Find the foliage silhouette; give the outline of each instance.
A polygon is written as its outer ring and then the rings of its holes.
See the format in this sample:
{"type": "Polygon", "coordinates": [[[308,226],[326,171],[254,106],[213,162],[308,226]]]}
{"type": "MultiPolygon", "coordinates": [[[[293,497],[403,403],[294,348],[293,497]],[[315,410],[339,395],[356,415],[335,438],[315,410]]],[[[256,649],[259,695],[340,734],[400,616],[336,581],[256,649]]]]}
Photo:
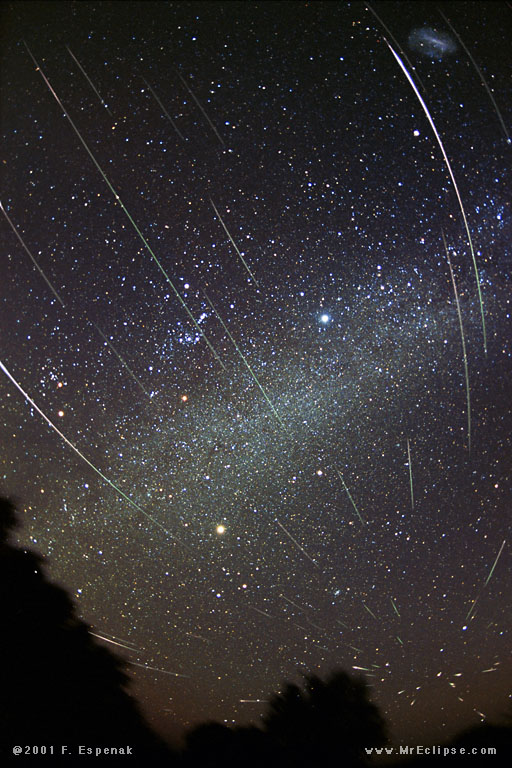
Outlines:
{"type": "Polygon", "coordinates": [[[478,766],[486,764],[509,765],[512,751],[512,725],[484,723],[469,727],[442,745],[436,745],[434,750],[429,753],[416,755],[396,763],[388,764],[389,768],[421,768],[425,766],[438,765],[447,758],[450,766],[467,766],[469,762],[478,766]]]}
{"type": "Polygon", "coordinates": [[[286,684],[282,693],[272,696],[260,729],[255,727],[232,729],[217,723],[202,724],[188,734],[184,762],[186,766],[209,768],[244,766],[256,766],[288,768],[327,768],[331,766],[350,768],[367,764],[365,747],[380,746],[387,742],[385,724],[377,708],[369,699],[368,688],[363,679],[352,677],[338,669],[325,681],[315,676],[306,676],[304,690],[291,683],[286,684]]]}
{"type": "Polygon", "coordinates": [[[306,676],[304,691],[294,684],[287,684],[282,693],[273,696],[269,703],[268,711],[263,720],[266,732],[283,748],[289,765],[348,766],[364,765],[367,760],[365,748],[382,746],[387,743],[385,723],[376,705],[370,701],[368,687],[364,679],[351,676],[341,670],[336,670],[324,681],[315,675],[306,676]]]}
{"type": "Polygon", "coordinates": [[[183,768],[242,768],[271,768],[271,766],[283,765],[277,746],[264,732],[255,726],[234,728],[215,722],[210,722],[196,726],[187,734],[186,743],[186,750],[183,756],[183,768]]]}
{"type": "Polygon", "coordinates": [[[467,762],[469,753],[474,749],[478,750],[478,755],[486,759],[486,754],[493,754],[486,752],[491,748],[496,749],[495,758],[504,765],[509,760],[512,753],[512,727],[505,725],[497,725],[489,723],[484,723],[472,727],[465,730],[450,741],[448,747],[457,749],[457,757],[451,759],[455,759],[455,765],[467,762]],[[460,755],[460,750],[463,746],[465,753],[460,755]]]}
{"type": "MultiPolygon", "coordinates": [[[[153,764],[162,760],[169,765],[173,757],[144,721],[135,702],[125,690],[129,679],[124,670],[124,662],[98,643],[90,634],[87,624],[76,616],[72,600],[62,588],[50,582],[45,576],[42,557],[33,552],[17,548],[9,543],[9,534],[16,525],[15,506],[10,500],[0,499],[0,613],[3,629],[0,642],[0,657],[3,661],[2,682],[0,689],[0,743],[6,754],[12,754],[13,745],[59,745],[67,745],[70,755],[77,754],[77,746],[106,747],[131,747],[135,758],[128,761],[133,765],[137,758],[151,755],[153,764]]],[[[110,755],[109,764],[116,760],[110,755]]]]}

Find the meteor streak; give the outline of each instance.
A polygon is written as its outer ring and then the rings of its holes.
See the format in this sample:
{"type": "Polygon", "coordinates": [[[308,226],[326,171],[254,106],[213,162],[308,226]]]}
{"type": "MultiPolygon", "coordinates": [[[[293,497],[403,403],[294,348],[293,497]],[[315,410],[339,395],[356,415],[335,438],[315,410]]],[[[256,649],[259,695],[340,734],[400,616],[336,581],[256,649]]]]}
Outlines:
{"type": "Polygon", "coordinates": [[[229,239],[236,251],[245,268],[253,281],[258,288],[260,287],[258,282],[242,255],[233,239],[224,222],[212,199],[210,198],[211,204],[219,221],[224,229],[229,239]]]}
{"type": "Polygon", "coordinates": [[[417,72],[414,66],[410,60],[407,56],[405,52],[391,32],[377,13],[371,6],[368,2],[364,5],[374,16],[376,18],[395,45],[400,51],[403,57],[406,61],[410,68],[410,69],[414,71],[417,79],[420,84],[423,91],[426,92],[426,89],[417,72]]]}
{"type": "MultiPolygon", "coordinates": [[[[5,217],[13,230],[22,246],[30,258],[32,262],[54,295],[60,303],[62,307],[66,310],[67,308],[62,298],[45,274],[19,233],[0,201],[0,208],[5,217]]],[[[136,383],[147,396],[151,397],[140,381],[119,353],[111,342],[94,322],[90,321],[98,333],[103,339],[129,373],[136,383]]]]}
{"type": "Polygon", "coordinates": [[[342,476],[339,470],[336,467],[336,471],[343,485],[345,491],[346,491],[352,505],[362,524],[363,524],[364,526],[365,522],[361,516],[358,509],[342,476]]]}
{"type": "Polygon", "coordinates": [[[36,410],[44,420],[73,451],[107,484],[112,488],[126,501],[135,509],[163,531],[176,542],[190,551],[188,547],[171,534],[167,529],[128,496],[114,483],[108,478],[66,437],[44,413],[37,405],[31,397],[27,394],[1,361],[0,362],[0,367],[34,410],[36,410]]]}
{"type": "Polygon", "coordinates": [[[10,218],[4,208],[2,203],[0,201],[0,208],[5,217],[22,246],[43,279],[53,294],[64,308],[64,302],[50,281],[47,277],[24,241],[10,218]]]}
{"type": "Polygon", "coordinates": [[[467,622],[469,618],[474,611],[476,607],[478,601],[483,591],[488,584],[492,576],[505,545],[506,541],[504,539],[497,555],[493,565],[488,575],[486,580],[480,590],[476,597],[472,602],[472,604],[465,618],[465,622],[467,622]]]}
{"type": "Polygon", "coordinates": [[[128,372],[135,382],[137,384],[147,397],[151,399],[151,395],[144,387],[141,382],[136,375],[129,366],[124,359],[112,344],[108,338],[94,322],[90,321],[98,333],[102,338],[128,372]]]}
{"type": "Polygon", "coordinates": [[[397,608],[395,603],[391,597],[390,599],[391,603],[394,610],[398,617],[401,618],[400,614],[397,608]]]}
{"type": "Polygon", "coordinates": [[[305,550],[298,542],[289,532],[281,522],[276,518],[274,518],[276,522],[284,532],[295,545],[312,564],[318,569],[320,569],[318,565],[308,554],[305,550]]]}
{"type": "Polygon", "coordinates": [[[224,329],[254,381],[257,385],[275,417],[284,431],[286,432],[286,427],[284,423],[269,398],[250,365],[240,349],[226,325],[206,293],[205,292],[205,297],[209,305],[224,329]]]}
{"type": "Polygon", "coordinates": [[[407,437],[407,443],[408,465],[410,485],[410,489],[411,505],[412,511],[414,511],[414,495],[413,488],[412,467],[410,445],[409,439],[407,437]]]}
{"type": "Polygon", "coordinates": [[[497,556],[492,567],[488,576],[485,582],[484,587],[488,584],[492,576],[498,561],[501,555],[505,545],[506,541],[507,540],[503,540],[503,541],[497,556]]]}
{"type": "Polygon", "coordinates": [[[145,79],[146,78],[142,78],[146,86],[155,100],[158,104],[180,138],[184,141],[186,141],[185,137],[182,134],[179,130],[176,124],[153,89],[145,79]]]}
{"type": "Polygon", "coordinates": [[[480,592],[472,602],[472,604],[465,618],[465,622],[469,622],[468,621],[475,609],[479,598],[480,596],[480,592]]]}
{"type": "Polygon", "coordinates": [[[197,634],[196,634],[189,632],[185,632],[185,636],[186,635],[193,638],[198,639],[202,641],[207,643],[211,643],[212,642],[208,639],[197,634]]]}
{"type": "Polygon", "coordinates": [[[295,602],[283,594],[279,596],[298,609],[303,613],[307,613],[306,609],[305,609],[295,602]]]}
{"type": "Polygon", "coordinates": [[[214,132],[222,146],[225,148],[225,143],[219,133],[217,129],[202,106],[189,86],[185,80],[182,76],[178,70],[177,72],[178,76],[185,87],[200,110],[214,132]]]}
{"type": "Polygon", "coordinates": [[[111,117],[113,117],[112,113],[98,91],[95,87],[91,80],[82,66],[69,47],[66,44],[66,49],[75,62],[86,79],[100,101],[102,105],[108,112],[111,117]]]}
{"type": "Polygon", "coordinates": [[[257,612],[263,616],[269,618],[273,619],[274,617],[270,614],[263,611],[253,606],[247,606],[251,609],[257,612]]]}
{"type": "Polygon", "coordinates": [[[130,665],[142,668],[143,669],[157,672],[171,676],[185,678],[190,679],[191,676],[173,672],[144,664],[131,661],[128,660],[127,663],[130,665]]]}
{"type": "Polygon", "coordinates": [[[490,88],[482,72],[470,52],[457,32],[443,12],[438,8],[440,14],[458,40],[462,48],[464,49],[480,78],[494,107],[495,111],[500,123],[508,144],[512,144],[512,140],[507,130],[501,113],[490,88]]]}
{"type": "Polygon", "coordinates": [[[380,621],[367,605],[363,602],[362,604],[367,611],[375,620],[380,621]]]}
{"type": "Polygon", "coordinates": [[[385,42],[401,68],[414,91],[423,109],[435,136],[442,153],[449,174],[455,191],[463,219],[473,263],[476,279],[482,325],[484,353],[487,354],[487,339],[483,303],[480,284],[480,279],[472,240],[463,203],[453,172],[452,168],[441,139],[427,106],[424,101],[407,69],[398,55],[391,46],[388,41],[384,38],[385,42]]]}
{"type": "Polygon", "coordinates": [[[452,284],[455,298],[460,330],[466,386],[466,399],[467,421],[468,447],[469,454],[471,451],[471,414],[470,391],[468,365],[465,339],[458,293],[453,270],[443,230],[441,233],[449,267],[452,284]]]}
{"type": "Polygon", "coordinates": [[[112,644],[126,649],[133,652],[141,652],[141,649],[126,645],[122,643],[113,640],[96,633],[89,630],[89,634],[90,634],[99,639],[112,644]]]}
{"type": "MultiPolygon", "coordinates": [[[[24,249],[30,258],[32,262],[54,295],[60,303],[62,307],[66,310],[67,308],[62,298],[56,290],[41,268],[33,255],[12,222],[0,201],[0,208],[24,249]]],[[[126,369],[145,395],[151,397],[140,381],[116,349],[112,343],[95,323],[89,320],[98,333],[116,356],[120,362],[126,369]]]]}
{"type": "Polygon", "coordinates": [[[186,304],[142,233],[101,167],[84,139],[68,113],[36,60],[25,41],[25,46],[28,52],[41,76],[63,112],[81,143],[104,180],[113,195],[115,200],[119,205],[125,214],[145,247],[163,275],[194,326],[198,332],[206,342],[210,350],[225,371],[225,366],[186,304]]]}

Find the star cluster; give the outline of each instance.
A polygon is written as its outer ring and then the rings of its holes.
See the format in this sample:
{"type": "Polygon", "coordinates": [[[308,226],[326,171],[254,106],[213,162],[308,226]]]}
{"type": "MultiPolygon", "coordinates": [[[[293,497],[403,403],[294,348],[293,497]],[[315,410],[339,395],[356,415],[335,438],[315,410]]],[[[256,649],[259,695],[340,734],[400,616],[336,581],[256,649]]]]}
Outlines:
{"type": "Polygon", "coordinates": [[[211,718],[235,724],[258,720],[270,695],[285,681],[340,666],[366,675],[396,741],[444,738],[458,729],[506,710],[510,672],[510,482],[511,433],[510,167],[507,7],[495,4],[445,3],[442,19],[432,4],[299,2],[41,3],[8,5],[2,100],[4,144],[2,346],[3,492],[17,496],[25,513],[21,541],[48,556],[51,574],[71,591],[83,617],[128,660],[135,693],[162,734],[211,718]],[[431,28],[450,53],[426,58],[414,40],[431,28]],[[389,47],[402,59],[442,139],[456,188],[427,115],[389,47]]]}

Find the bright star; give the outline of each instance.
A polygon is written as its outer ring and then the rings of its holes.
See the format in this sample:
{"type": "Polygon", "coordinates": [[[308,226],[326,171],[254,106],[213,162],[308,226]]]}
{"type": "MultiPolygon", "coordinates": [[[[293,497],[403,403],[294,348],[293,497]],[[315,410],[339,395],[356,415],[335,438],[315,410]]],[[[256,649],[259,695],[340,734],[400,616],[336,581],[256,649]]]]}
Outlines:
{"type": "Polygon", "coordinates": [[[320,317],[320,321],[325,324],[327,324],[330,320],[330,316],[327,314],[322,314],[320,317]]]}

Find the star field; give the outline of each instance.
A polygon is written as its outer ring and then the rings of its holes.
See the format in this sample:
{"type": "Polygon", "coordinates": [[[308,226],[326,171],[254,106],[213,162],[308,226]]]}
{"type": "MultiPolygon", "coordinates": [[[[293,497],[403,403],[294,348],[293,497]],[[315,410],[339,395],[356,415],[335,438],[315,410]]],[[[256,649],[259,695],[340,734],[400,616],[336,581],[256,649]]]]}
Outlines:
{"type": "Polygon", "coordinates": [[[52,3],[7,4],[3,51],[2,338],[1,344],[2,492],[17,497],[24,515],[20,541],[47,556],[51,575],[66,586],[92,630],[130,663],[133,689],[154,726],[167,735],[209,718],[231,723],[257,722],[271,694],[286,680],[339,667],[366,675],[396,743],[427,743],[485,719],[497,719],[510,705],[510,495],[512,342],[510,180],[510,9],[499,3],[443,3],[443,18],[432,4],[299,2],[52,3]],[[432,126],[390,48],[401,58],[428,109],[456,178],[456,190],[432,126]]]}

